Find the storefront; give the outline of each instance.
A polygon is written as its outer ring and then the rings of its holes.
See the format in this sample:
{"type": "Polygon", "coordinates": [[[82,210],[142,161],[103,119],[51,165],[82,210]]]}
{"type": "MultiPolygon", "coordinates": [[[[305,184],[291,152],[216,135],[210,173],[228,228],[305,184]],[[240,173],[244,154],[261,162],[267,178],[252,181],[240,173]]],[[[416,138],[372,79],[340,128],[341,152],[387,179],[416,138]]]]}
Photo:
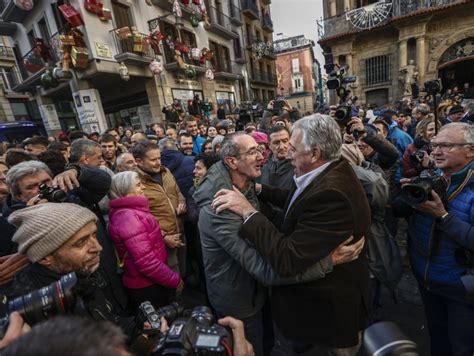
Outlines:
{"type": "Polygon", "coordinates": [[[188,104],[191,103],[195,96],[198,95],[199,99],[203,100],[204,95],[202,90],[184,89],[172,89],[173,100],[177,100],[182,107],[185,111],[188,111],[188,104]]]}
{"type": "Polygon", "coordinates": [[[220,106],[224,106],[226,113],[233,113],[236,107],[235,95],[234,92],[219,91],[215,91],[216,95],[217,107],[220,108],[220,106]]]}

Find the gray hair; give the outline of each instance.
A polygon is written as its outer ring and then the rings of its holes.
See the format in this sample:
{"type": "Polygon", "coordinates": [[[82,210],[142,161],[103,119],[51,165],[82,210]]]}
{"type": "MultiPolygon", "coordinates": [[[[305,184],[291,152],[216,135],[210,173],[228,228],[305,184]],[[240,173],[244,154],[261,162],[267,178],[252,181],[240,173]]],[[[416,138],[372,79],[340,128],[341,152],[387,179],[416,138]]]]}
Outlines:
{"type": "Polygon", "coordinates": [[[110,188],[109,195],[110,199],[115,199],[127,196],[133,189],[135,185],[136,181],[139,177],[137,173],[133,171],[127,171],[118,173],[113,176],[112,181],[110,188]]]}
{"type": "Polygon", "coordinates": [[[220,154],[221,158],[224,162],[225,157],[239,157],[239,153],[240,149],[238,143],[236,142],[236,138],[242,136],[250,136],[243,132],[236,132],[238,133],[234,133],[227,136],[223,139],[220,154]]]}
{"type": "Polygon", "coordinates": [[[317,147],[321,149],[322,160],[330,161],[339,159],[341,155],[342,143],[340,128],[336,121],[328,115],[319,114],[316,114],[302,118],[294,123],[292,130],[293,134],[296,130],[300,130],[302,134],[302,141],[306,151],[308,152],[317,147]]]}
{"type": "Polygon", "coordinates": [[[454,123],[450,123],[446,125],[441,127],[440,132],[445,130],[448,129],[458,130],[462,131],[464,138],[464,142],[467,144],[474,144],[474,125],[468,123],[460,122],[456,122],[454,123]]]}
{"type": "Polygon", "coordinates": [[[51,171],[45,163],[38,161],[26,161],[15,165],[11,168],[9,170],[6,177],[6,184],[8,185],[10,192],[14,197],[19,196],[21,192],[18,185],[18,181],[27,176],[34,176],[41,172],[46,172],[50,177],[54,177],[53,176],[51,171]]]}
{"type": "Polygon", "coordinates": [[[212,149],[215,154],[216,151],[216,147],[217,145],[221,145],[224,140],[225,136],[219,135],[219,134],[215,136],[212,141],[212,149]]]}
{"type": "Polygon", "coordinates": [[[170,138],[164,137],[166,138],[162,138],[158,143],[158,146],[161,152],[162,151],[167,150],[171,150],[178,151],[178,149],[176,141],[170,138]]]}
{"type": "Polygon", "coordinates": [[[95,153],[95,149],[97,148],[101,149],[100,144],[94,141],[87,139],[78,139],[74,141],[71,146],[70,159],[70,163],[78,163],[81,157],[92,157],[95,153]]]}
{"type": "Polygon", "coordinates": [[[133,159],[133,154],[129,152],[125,152],[121,154],[116,158],[116,165],[117,167],[121,167],[124,164],[125,160],[125,156],[128,155],[132,156],[133,159]]]}

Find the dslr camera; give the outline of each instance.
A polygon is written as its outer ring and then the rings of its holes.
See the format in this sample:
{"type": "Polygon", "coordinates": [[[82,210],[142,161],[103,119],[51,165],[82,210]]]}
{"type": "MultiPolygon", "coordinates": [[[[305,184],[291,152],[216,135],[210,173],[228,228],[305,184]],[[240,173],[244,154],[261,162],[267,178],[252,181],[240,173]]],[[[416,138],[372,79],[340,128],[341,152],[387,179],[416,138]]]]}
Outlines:
{"type": "Polygon", "coordinates": [[[57,188],[49,187],[44,183],[39,186],[39,198],[48,200],[50,202],[58,203],[62,203],[66,201],[67,197],[67,194],[63,191],[57,188]]]}
{"type": "Polygon", "coordinates": [[[153,345],[150,354],[154,356],[169,355],[205,355],[228,356],[232,355],[233,345],[232,333],[226,328],[217,324],[210,308],[203,306],[195,307],[190,313],[189,317],[178,317],[178,314],[183,314],[183,308],[175,304],[161,308],[154,312],[150,309],[153,308],[149,302],[145,302],[147,305],[147,315],[153,315],[154,319],[164,316],[171,325],[168,331],[161,334],[157,343],[153,345]]]}
{"type": "Polygon", "coordinates": [[[410,205],[415,205],[423,203],[431,199],[431,193],[433,190],[438,194],[446,207],[447,194],[446,190],[447,188],[447,184],[444,178],[436,176],[435,172],[432,170],[423,170],[418,177],[413,178],[410,183],[403,186],[401,192],[401,197],[404,202],[410,205]]]}
{"type": "Polygon", "coordinates": [[[73,288],[77,282],[77,278],[74,272],[69,274],[62,276],[60,280],[50,285],[31,292],[27,294],[8,301],[5,296],[0,297],[0,339],[2,339],[8,327],[9,321],[9,314],[15,311],[19,312],[22,317],[28,324],[32,325],[47,319],[55,315],[67,313],[73,311],[80,301],[73,292],[73,288]]]}

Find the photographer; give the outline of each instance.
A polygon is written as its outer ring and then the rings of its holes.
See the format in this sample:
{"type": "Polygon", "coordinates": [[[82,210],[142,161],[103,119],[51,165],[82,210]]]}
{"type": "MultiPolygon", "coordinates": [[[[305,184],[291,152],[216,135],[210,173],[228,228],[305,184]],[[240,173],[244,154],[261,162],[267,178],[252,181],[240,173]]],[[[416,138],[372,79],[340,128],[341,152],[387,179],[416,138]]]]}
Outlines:
{"type": "MultiPolygon", "coordinates": [[[[413,177],[419,175],[422,170],[434,167],[434,162],[430,157],[431,149],[430,140],[435,136],[436,128],[436,124],[434,118],[429,118],[418,123],[416,127],[416,133],[414,142],[408,146],[403,156],[403,175],[407,178],[413,177]]],[[[438,122],[437,122],[438,129],[442,125],[438,122]]]]}
{"type": "MultiPolygon", "coordinates": [[[[442,178],[450,183],[446,189],[431,190],[431,198],[420,204],[414,206],[409,221],[409,253],[412,270],[419,283],[420,291],[424,305],[431,341],[431,355],[472,355],[474,351],[474,340],[471,335],[474,328],[474,276],[473,272],[474,226],[474,166],[472,161],[474,156],[474,126],[464,123],[452,123],[442,127],[438,135],[431,140],[432,152],[436,168],[442,171],[442,178]],[[447,199],[442,198],[446,193],[447,199]]],[[[407,211],[406,207],[400,206],[400,212],[407,211]]],[[[402,184],[408,183],[409,179],[403,179],[402,184]]]]}
{"type": "MultiPolygon", "coordinates": [[[[16,275],[10,288],[6,293],[9,298],[20,296],[55,282],[68,273],[75,272],[78,280],[75,291],[83,300],[86,314],[97,320],[109,320],[120,326],[127,335],[132,336],[135,325],[134,318],[120,315],[121,310],[114,305],[114,291],[110,288],[103,288],[107,281],[99,270],[102,247],[97,240],[97,217],[88,209],[69,203],[45,203],[24,208],[11,214],[8,221],[17,228],[13,240],[18,246],[19,252],[26,255],[31,264],[16,275]]],[[[75,308],[73,313],[83,313],[75,308]]]]}

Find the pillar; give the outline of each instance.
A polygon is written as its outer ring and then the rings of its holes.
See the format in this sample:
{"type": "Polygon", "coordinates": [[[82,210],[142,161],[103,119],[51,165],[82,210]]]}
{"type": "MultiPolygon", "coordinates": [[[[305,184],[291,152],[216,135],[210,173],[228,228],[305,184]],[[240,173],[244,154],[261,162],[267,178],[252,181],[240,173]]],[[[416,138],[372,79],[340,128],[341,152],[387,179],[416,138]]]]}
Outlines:
{"type": "Polygon", "coordinates": [[[401,40],[399,43],[399,65],[400,69],[406,67],[407,65],[407,60],[408,56],[407,49],[407,42],[409,42],[405,39],[406,40],[401,40]]]}
{"type": "Polygon", "coordinates": [[[153,76],[153,78],[146,80],[146,90],[152,119],[153,123],[162,123],[164,118],[162,111],[164,105],[164,89],[162,85],[161,76],[153,76]]]}
{"type": "Polygon", "coordinates": [[[344,0],[344,12],[346,12],[350,10],[351,9],[350,0],[344,0]]]}
{"type": "Polygon", "coordinates": [[[352,74],[354,73],[353,62],[353,57],[352,53],[350,53],[346,55],[346,63],[349,67],[348,72],[352,74]]]}
{"type": "Polygon", "coordinates": [[[425,74],[426,62],[425,37],[418,37],[416,41],[416,59],[417,57],[416,64],[418,69],[419,75],[419,83],[422,84],[424,83],[425,74]]]}
{"type": "Polygon", "coordinates": [[[337,13],[336,0],[330,0],[330,17],[336,16],[337,13]]]}

